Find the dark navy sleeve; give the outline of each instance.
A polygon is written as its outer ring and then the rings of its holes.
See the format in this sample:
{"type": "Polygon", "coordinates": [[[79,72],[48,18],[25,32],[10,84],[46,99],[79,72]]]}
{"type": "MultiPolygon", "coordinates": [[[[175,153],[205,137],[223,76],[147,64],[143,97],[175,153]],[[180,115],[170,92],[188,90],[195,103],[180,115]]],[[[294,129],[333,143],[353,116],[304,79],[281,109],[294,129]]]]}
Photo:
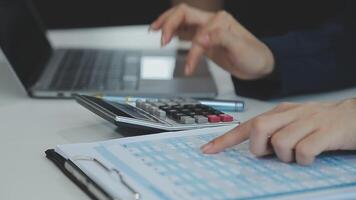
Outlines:
{"type": "Polygon", "coordinates": [[[356,85],[356,15],[354,13],[355,5],[349,5],[348,9],[340,16],[327,22],[312,30],[308,30],[292,31],[282,36],[270,37],[261,39],[271,50],[274,56],[276,69],[272,74],[261,79],[249,81],[243,80],[233,77],[236,93],[239,95],[261,99],[268,99],[300,94],[313,93],[334,90],[350,87],[356,85]]]}

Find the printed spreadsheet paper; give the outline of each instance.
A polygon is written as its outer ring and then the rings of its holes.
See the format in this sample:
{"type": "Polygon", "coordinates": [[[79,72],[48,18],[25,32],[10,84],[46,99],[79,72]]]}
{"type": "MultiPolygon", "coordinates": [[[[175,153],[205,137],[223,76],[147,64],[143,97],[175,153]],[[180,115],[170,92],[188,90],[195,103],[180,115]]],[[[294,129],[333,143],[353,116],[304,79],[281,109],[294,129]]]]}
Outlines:
{"type": "MultiPolygon", "coordinates": [[[[148,200],[160,199],[167,200],[187,200],[192,199],[217,200],[265,198],[298,198],[303,197],[318,198],[323,195],[322,199],[330,199],[343,197],[348,198],[356,195],[356,154],[345,154],[323,155],[317,158],[313,165],[305,167],[294,164],[285,164],[272,157],[260,159],[253,156],[248,150],[248,143],[243,143],[216,155],[205,155],[201,153],[200,147],[212,139],[228,131],[231,127],[212,128],[178,132],[174,132],[120,139],[94,143],[63,145],[57,147],[56,151],[65,157],[70,159],[80,156],[88,156],[97,158],[106,165],[119,170],[134,188],[141,193],[143,199],[148,200]]],[[[109,174],[94,163],[86,161],[75,161],[73,162],[108,192],[124,199],[132,199],[129,193],[112,174],[109,174]]]]}

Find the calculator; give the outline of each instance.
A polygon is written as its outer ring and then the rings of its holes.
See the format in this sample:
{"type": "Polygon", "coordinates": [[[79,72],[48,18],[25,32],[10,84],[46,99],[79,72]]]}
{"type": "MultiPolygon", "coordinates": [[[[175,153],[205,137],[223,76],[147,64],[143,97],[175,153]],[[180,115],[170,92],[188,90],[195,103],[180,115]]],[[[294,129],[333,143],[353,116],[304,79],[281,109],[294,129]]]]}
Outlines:
{"type": "Polygon", "coordinates": [[[121,102],[108,100],[98,97],[83,95],[73,95],[78,103],[101,117],[113,123],[118,126],[122,126],[141,129],[163,131],[174,131],[221,126],[239,124],[239,121],[233,116],[231,114],[225,113],[210,106],[202,104],[197,100],[188,98],[154,99],[139,99],[133,102],[121,102]]]}

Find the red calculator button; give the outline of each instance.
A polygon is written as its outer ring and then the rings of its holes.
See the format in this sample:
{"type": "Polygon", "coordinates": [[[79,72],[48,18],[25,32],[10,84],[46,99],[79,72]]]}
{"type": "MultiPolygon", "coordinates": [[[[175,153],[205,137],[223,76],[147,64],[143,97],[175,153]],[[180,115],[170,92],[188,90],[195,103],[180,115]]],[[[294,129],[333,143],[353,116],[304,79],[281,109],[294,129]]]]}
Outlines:
{"type": "Polygon", "coordinates": [[[208,115],[207,118],[208,116],[208,121],[211,123],[217,123],[221,121],[221,118],[219,116],[215,115],[208,115]]]}
{"type": "Polygon", "coordinates": [[[220,120],[223,122],[232,122],[233,121],[233,117],[229,115],[225,114],[220,114],[222,115],[218,115],[220,116],[220,120]]]}

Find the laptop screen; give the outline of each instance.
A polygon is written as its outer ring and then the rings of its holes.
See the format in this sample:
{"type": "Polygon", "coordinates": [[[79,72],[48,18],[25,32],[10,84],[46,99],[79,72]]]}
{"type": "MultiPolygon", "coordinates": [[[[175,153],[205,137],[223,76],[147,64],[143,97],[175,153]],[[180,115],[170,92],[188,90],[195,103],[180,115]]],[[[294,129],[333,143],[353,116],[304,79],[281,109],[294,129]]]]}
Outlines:
{"type": "Polygon", "coordinates": [[[34,8],[29,0],[0,0],[0,46],[6,57],[24,86],[27,88],[31,87],[39,77],[51,54],[51,47],[45,35],[45,32],[40,23],[39,18],[36,14],[34,8]]]}

